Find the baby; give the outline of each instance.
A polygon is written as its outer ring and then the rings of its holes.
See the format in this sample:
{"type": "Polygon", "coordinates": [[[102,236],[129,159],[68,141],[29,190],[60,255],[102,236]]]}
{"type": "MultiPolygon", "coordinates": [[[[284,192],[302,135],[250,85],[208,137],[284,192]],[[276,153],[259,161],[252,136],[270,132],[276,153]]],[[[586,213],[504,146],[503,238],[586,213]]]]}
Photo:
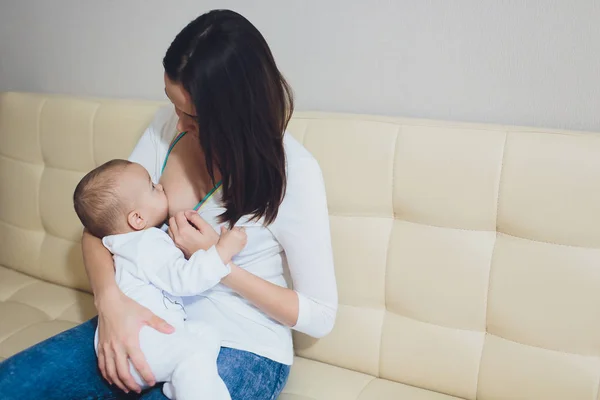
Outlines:
{"type": "MultiPolygon", "coordinates": [[[[149,327],[143,327],[140,332],[140,346],[157,381],[165,381],[163,391],[169,399],[230,399],[229,392],[218,374],[216,362],[220,349],[219,335],[209,326],[195,322],[185,322],[186,316],[180,296],[196,295],[218,284],[230,271],[229,264],[233,256],[240,252],[246,244],[246,235],[243,229],[222,230],[218,243],[210,248],[197,251],[187,260],[168,235],[156,227],[163,224],[168,215],[168,205],[166,196],[160,184],[154,184],[145,168],[138,164],[123,160],[112,160],[91,171],[80,182],[74,191],[74,205],[76,213],[88,231],[99,238],[114,256],[116,282],[124,294],[146,307],[173,326],[176,332],[170,334],[163,334],[149,327]]],[[[138,384],[144,387],[148,386],[130,363],[131,372],[138,384]]],[[[95,345],[97,350],[98,339],[96,330],[95,345]]]]}

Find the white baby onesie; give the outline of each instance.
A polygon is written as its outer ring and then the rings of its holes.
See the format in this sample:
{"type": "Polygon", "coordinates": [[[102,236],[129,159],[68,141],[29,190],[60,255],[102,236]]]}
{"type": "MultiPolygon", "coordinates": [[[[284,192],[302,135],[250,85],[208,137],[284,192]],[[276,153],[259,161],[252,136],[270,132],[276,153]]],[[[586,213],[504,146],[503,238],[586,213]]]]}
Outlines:
{"type": "MultiPolygon", "coordinates": [[[[217,285],[230,271],[230,267],[223,264],[214,246],[207,251],[195,252],[188,261],[166,233],[155,227],[141,231],[108,236],[103,239],[103,243],[114,256],[116,282],[123,293],[165,320],[176,329],[173,334],[163,334],[149,327],[143,327],[140,332],[140,346],[157,382],[166,382],[162,390],[168,398],[180,400],[195,399],[230,399],[229,392],[218,374],[216,361],[221,347],[221,341],[218,333],[212,327],[200,322],[187,321],[181,296],[197,295],[217,285]]],[[[130,362],[131,372],[137,383],[146,388],[146,384],[130,362]]],[[[97,330],[95,342],[97,348],[97,330]]]]}

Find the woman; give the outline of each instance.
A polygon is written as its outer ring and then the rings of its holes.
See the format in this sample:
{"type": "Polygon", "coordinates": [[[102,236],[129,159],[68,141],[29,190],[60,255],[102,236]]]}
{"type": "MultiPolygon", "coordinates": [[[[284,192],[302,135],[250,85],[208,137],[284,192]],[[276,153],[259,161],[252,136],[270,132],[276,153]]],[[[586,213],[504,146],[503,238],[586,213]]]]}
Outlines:
{"type": "MultiPolygon", "coordinates": [[[[202,319],[218,327],[223,336],[223,346],[218,359],[219,372],[234,399],[275,399],[286,382],[293,356],[290,328],[321,338],[332,329],[337,309],[337,298],[324,185],[318,164],[302,146],[284,132],[293,108],[290,89],[278,70],[265,39],[251,23],[234,11],[218,10],[199,16],[178,34],[165,55],[165,90],[176,111],[160,110],[129,158],[146,167],[155,181],[160,180],[168,196],[170,210],[169,233],[177,245],[187,254],[215,241],[214,227],[219,223],[245,225],[249,243],[239,256],[238,263],[244,267],[232,266],[231,273],[210,291],[185,301],[189,319],[202,319]],[[289,267],[294,289],[287,289],[283,275],[284,265],[289,267]],[[190,210],[196,204],[206,221],[190,210]]],[[[85,232],[82,239],[84,261],[95,297],[99,317],[19,353],[0,365],[0,393],[3,399],[50,398],[74,399],[95,398],[137,397],[140,389],[129,373],[128,358],[151,386],[155,382],[136,341],[143,324],[169,334],[173,328],[119,292],[115,282],[111,255],[96,238],[85,232]],[[94,354],[93,339],[96,323],[99,328],[99,355],[94,354]]],[[[141,393],[143,399],[164,398],[159,387],[141,393]]]]}

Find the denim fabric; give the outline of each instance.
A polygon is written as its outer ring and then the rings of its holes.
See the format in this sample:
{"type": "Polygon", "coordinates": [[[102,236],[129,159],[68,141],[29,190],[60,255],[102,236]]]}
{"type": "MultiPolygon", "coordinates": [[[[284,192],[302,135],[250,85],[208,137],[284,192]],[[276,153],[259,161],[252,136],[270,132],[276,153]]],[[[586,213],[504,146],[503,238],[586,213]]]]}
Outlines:
{"type": "MultiPolygon", "coordinates": [[[[97,326],[97,317],[38,344],[0,363],[0,400],[55,399],[72,400],[89,399],[138,399],[149,400],[166,399],[158,385],[144,392],[140,395],[134,393],[127,395],[104,381],[97,367],[97,360],[93,344],[95,331],[97,326]]],[[[230,391],[233,400],[251,399],[262,400],[275,400],[287,382],[290,367],[249,352],[228,348],[222,348],[218,358],[219,373],[230,391]]]]}

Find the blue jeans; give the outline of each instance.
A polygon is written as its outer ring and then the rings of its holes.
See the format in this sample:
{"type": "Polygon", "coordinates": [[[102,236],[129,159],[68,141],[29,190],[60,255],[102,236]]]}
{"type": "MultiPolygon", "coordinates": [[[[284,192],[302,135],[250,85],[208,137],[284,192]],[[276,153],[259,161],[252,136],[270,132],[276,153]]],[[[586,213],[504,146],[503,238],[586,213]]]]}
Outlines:
{"type": "MultiPolygon", "coordinates": [[[[102,377],[97,366],[97,359],[94,347],[94,335],[97,325],[97,317],[89,321],[46,340],[0,363],[0,400],[55,399],[121,399],[166,400],[159,385],[145,391],[140,395],[134,393],[126,394],[115,386],[110,386],[102,377]]],[[[249,352],[228,348],[222,348],[217,361],[219,373],[229,390],[233,400],[275,400],[286,383],[290,367],[249,352]]]]}

